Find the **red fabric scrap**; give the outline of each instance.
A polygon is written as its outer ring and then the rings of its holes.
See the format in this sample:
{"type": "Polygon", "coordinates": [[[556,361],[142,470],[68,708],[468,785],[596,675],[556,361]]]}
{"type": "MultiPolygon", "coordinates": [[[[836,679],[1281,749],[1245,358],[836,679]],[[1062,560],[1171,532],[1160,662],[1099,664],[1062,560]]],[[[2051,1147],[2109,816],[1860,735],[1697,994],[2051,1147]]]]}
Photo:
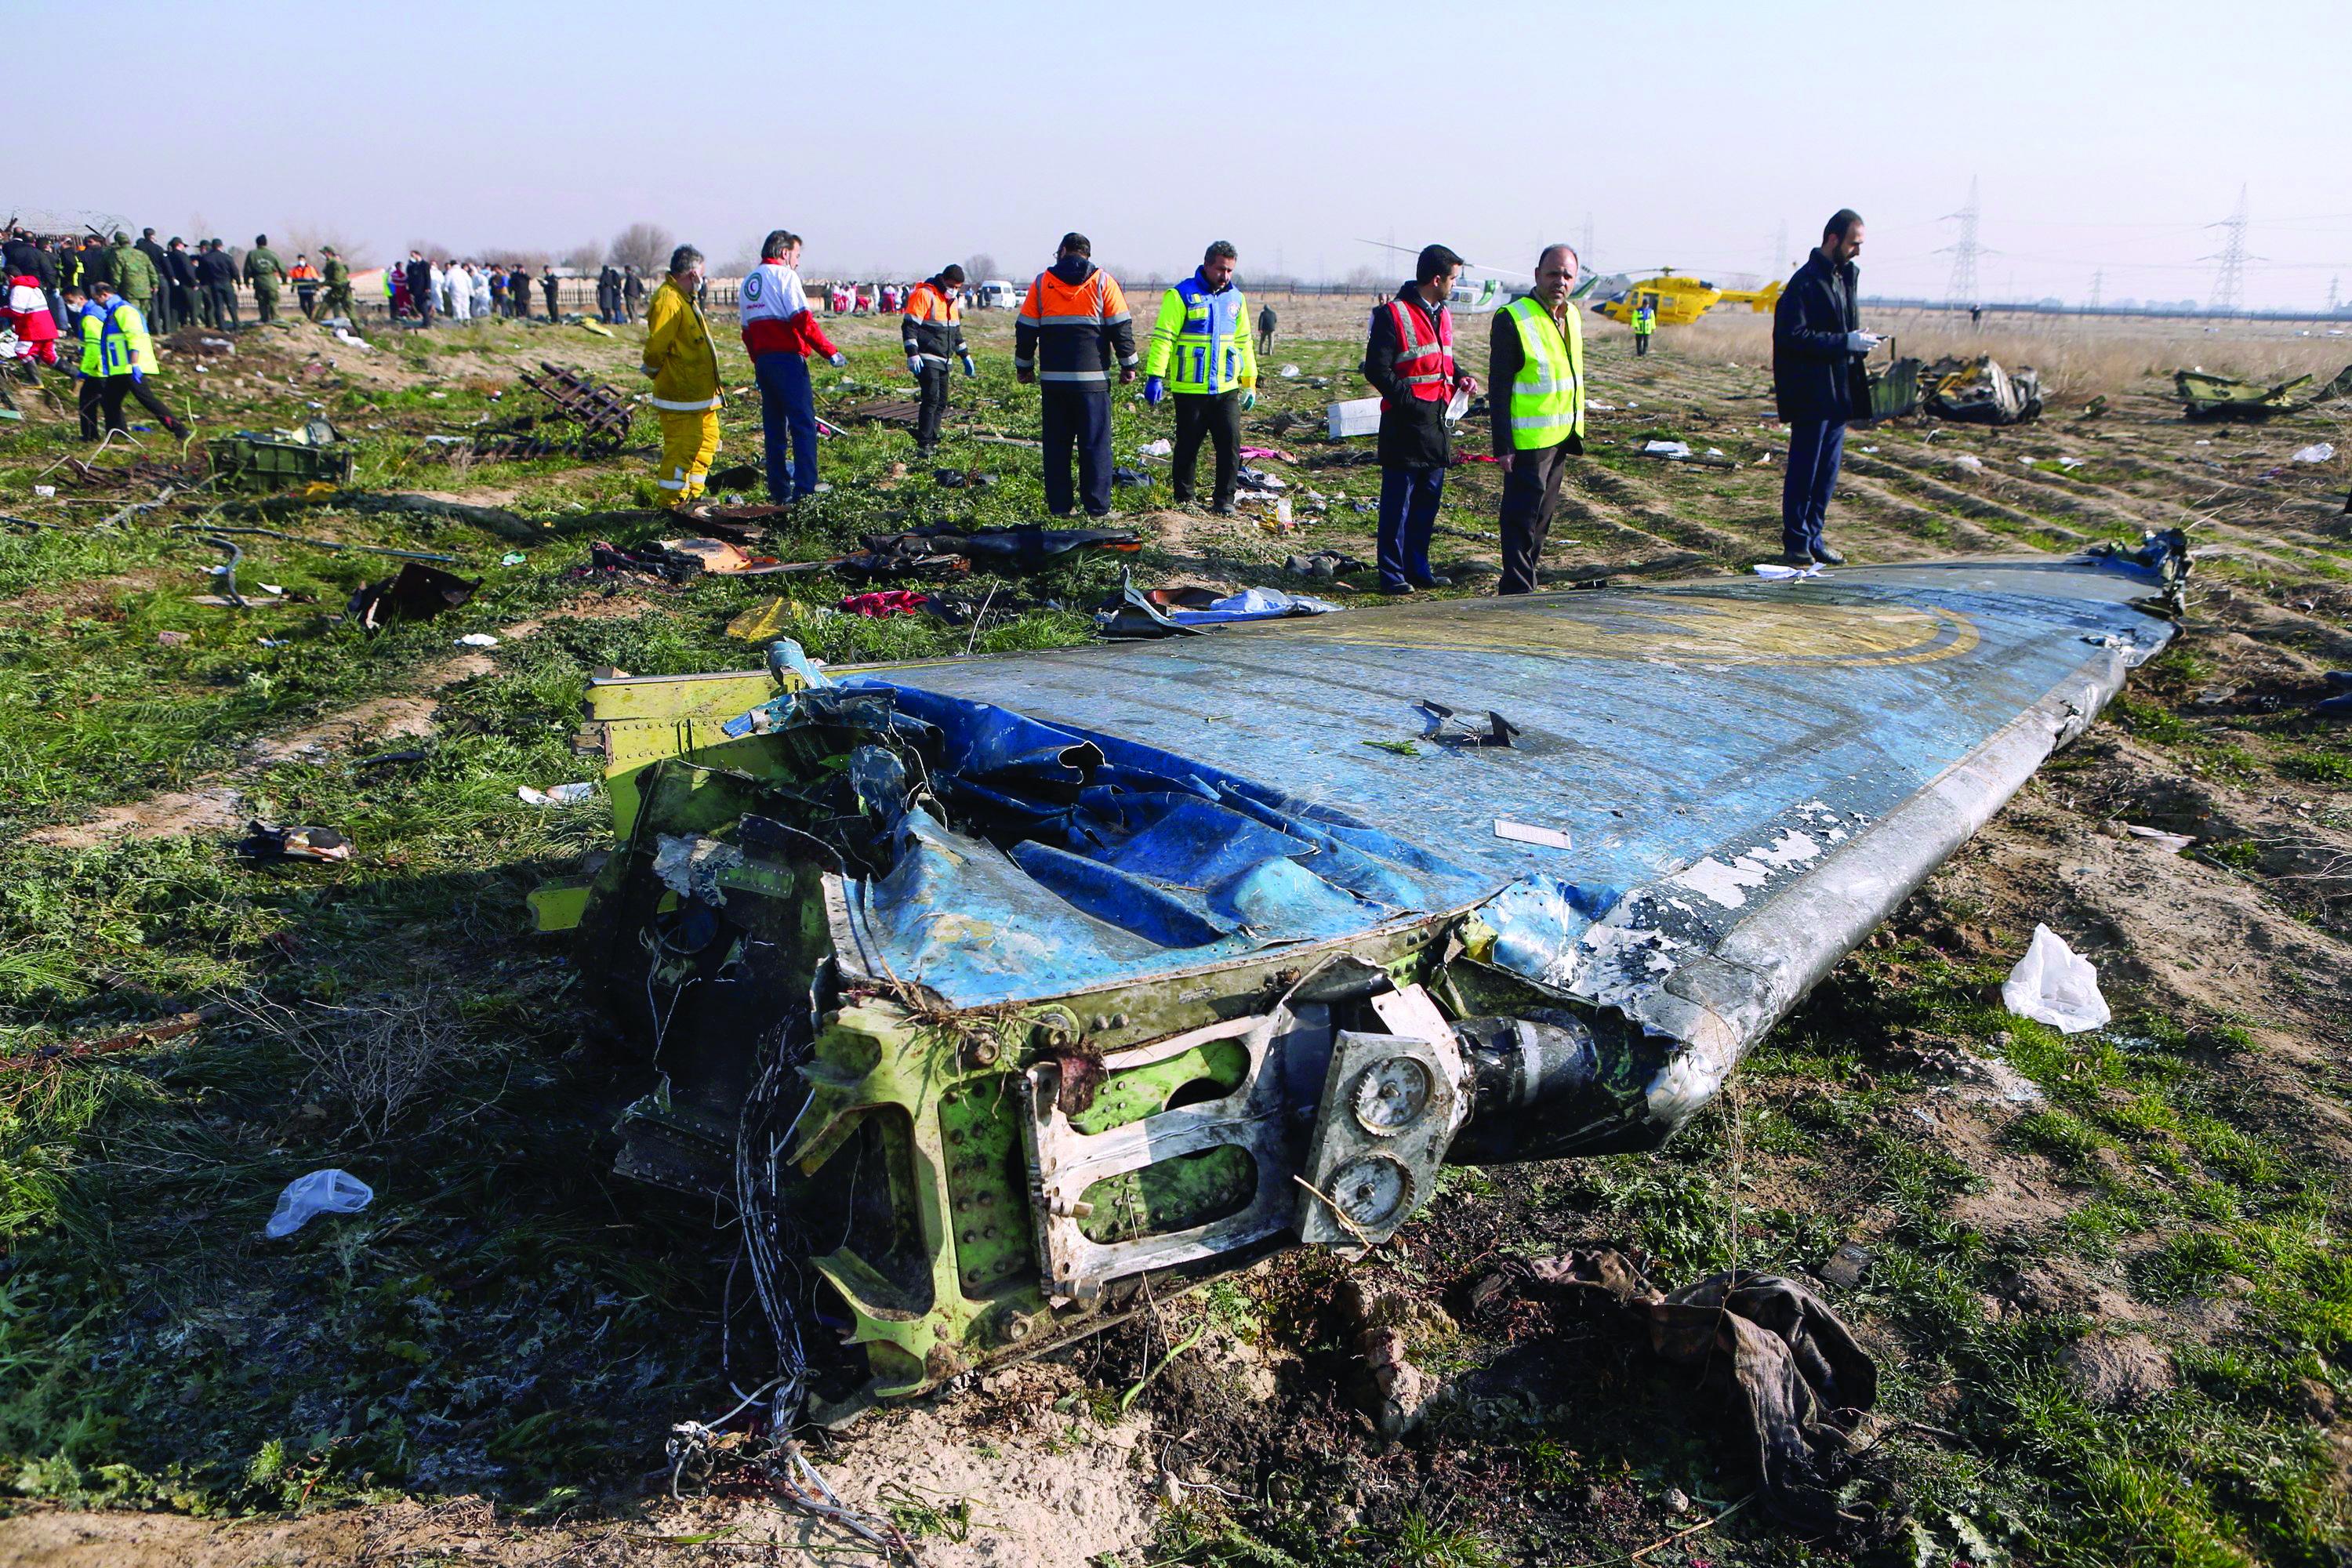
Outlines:
{"type": "Polygon", "coordinates": [[[844,596],[838,607],[844,612],[869,618],[882,618],[892,615],[919,613],[929,601],[929,595],[907,590],[881,590],[844,596]]]}

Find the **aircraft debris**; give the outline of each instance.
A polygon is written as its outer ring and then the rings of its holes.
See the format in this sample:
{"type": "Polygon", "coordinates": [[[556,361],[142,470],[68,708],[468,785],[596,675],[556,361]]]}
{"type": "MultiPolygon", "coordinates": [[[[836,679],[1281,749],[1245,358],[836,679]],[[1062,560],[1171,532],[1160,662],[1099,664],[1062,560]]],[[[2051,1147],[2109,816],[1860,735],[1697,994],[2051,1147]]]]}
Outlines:
{"type": "MultiPolygon", "coordinates": [[[[1283,617],[1212,636],[828,671],[781,641],[760,670],[591,681],[587,707],[615,823],[615,851],[596,870],[533,895],[544,930],[577,929],[583,974],[667,1079],[623,1119],[624,1173],[732,1202],[776,1345],[771,1416],[831,1419],[1087,1335],[1141,1303],[1299,1245],[1375,1246],[1422,1208],[1441,1166],[1652,1150],[1715,1098],[1747,1050],[1997,809],[2174,634],[2144,603],[2179,589],[2186,544],[2176,532],[2101,554],[1851,567],[1804,587],[1723,579],[1283,617]],[[1371,747],[1433,707],[1466,716],[1508,707],[1504,744],[1371,747]]],[[[1790,1360],[1718,1319],[1755,1280],[1689,1302],[1811,1434],[1790,1360]]]]}
{"type": "Polygon", "coordinates": [[[2006,426],[2037,419],[2042,408],[2037,372],[2027,366],[2009,373],[1988,355],[1967,358],[1946,358],[1926,371],[1929,388],[1924,400],[1927,410],[1937,416],[1957,421],[2006,426]]]}

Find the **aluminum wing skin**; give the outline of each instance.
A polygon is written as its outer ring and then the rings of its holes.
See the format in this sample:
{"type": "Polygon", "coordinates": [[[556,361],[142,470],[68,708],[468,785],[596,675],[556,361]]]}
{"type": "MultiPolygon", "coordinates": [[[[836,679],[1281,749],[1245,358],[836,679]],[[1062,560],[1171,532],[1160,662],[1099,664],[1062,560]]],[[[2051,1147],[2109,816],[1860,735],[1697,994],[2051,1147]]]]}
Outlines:
{"type": "Polygon", "coordinates": [[[1676,1047],[1648,1089],[1652,1116],[1668,1130],[1715,1091],[1741,1052],[1980,825],[2173,634],[2151,605],[2179,568],[2177,554],[2154,545],[2141,557],[1927,563],[1850,570],[1803,582],[1736,581],[1438,603],[1288,621],[1168,642],[990,657],[845,676],[849,690],[890,689],[902,709],[947,732],[949,765],[930,783],[952,815],[992,814],[994,845],[912,808],[893,871],[847,889],[835,945],[854,967],[923,985],[957,1008],[1029,1001],[1238,961],[1286,943],[1310,951],[1418,921],[1467,912],[1473,955],[1563,996],[1613,1010],[1676,1047]]]}

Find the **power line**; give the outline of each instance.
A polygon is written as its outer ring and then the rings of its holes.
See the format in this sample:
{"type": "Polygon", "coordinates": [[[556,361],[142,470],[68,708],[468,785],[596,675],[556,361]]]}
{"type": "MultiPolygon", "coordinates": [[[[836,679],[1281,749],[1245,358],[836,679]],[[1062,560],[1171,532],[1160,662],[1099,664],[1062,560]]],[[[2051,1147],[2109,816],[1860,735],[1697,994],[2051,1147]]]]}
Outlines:
{"type": "Polygon", "coordinates": [[[1957,214],[1947,215],[1947,219],[1957,218],[1960,225],[1959,240],[1949,249],[1954,258],[1948,290],[1948,304],[1958,306],[1974,305],[1977,298],[1977,267],[1980,250],[1977,236],[1979,213],[1978,179],[1972,175],[1967,205],[1957,214]]]}
{"type": "Polygon", "coordinates": [[[2095,271],[2092,279],[2089,304],[2093,310],[2098,309],[2101,303],[2104,276],[2104,269],[2095,271]]]}
{"type": "Polygon", "coordinates": [[[2226,231],[2224,248],[2218,257],[2219,266],[2208,307],[2214,312],[2234,312],[2242,309],[2244,271],[2246,259],[2244,241],[2248,219],[2247,189],[2242,184],[2238,204],[2231,216],[2217,226],[2226,231]]]}
{"type": "Polygon", "coordinates": [[[1594,219],[1589,209],[1584,216],[1580,232],[1580,257],[1582,270],[1589,276],[1599,276],[1594,250],[1594,219]]]}
{"type": "Polygon", "coordinates": [[[1778,225],[1771,243],[1764,275],[1766,283],[1780,277],[1789,266],[1788,247],[1788,226],[1783,218],[1778,225]]]}

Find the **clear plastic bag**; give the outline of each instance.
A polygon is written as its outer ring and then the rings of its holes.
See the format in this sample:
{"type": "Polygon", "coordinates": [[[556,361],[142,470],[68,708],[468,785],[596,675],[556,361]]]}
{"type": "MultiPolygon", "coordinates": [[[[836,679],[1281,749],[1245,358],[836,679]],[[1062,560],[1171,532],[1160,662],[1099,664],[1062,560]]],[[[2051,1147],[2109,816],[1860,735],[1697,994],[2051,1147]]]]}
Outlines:
{"type": "Polygon", "coordinates": [[[2027,951],[2002,985],[2002,1004],[2013,1014],[2049,1025],[2069,1035],[2105,1026],[2112,1016],[2098,987],[2095,968],[2043,925],[2037,925],[2027,951]]]}
{"type": "Polygon", "coordinates": [[[281,1239],[295,1233],[320,1213],[356,1213],[369,1205],[374,1195],[372,1188],[345,1171],[331,1168],[310,1173],[290,1182],[281,1193],[265,1231],[271,1239],[281,1239]]]}

